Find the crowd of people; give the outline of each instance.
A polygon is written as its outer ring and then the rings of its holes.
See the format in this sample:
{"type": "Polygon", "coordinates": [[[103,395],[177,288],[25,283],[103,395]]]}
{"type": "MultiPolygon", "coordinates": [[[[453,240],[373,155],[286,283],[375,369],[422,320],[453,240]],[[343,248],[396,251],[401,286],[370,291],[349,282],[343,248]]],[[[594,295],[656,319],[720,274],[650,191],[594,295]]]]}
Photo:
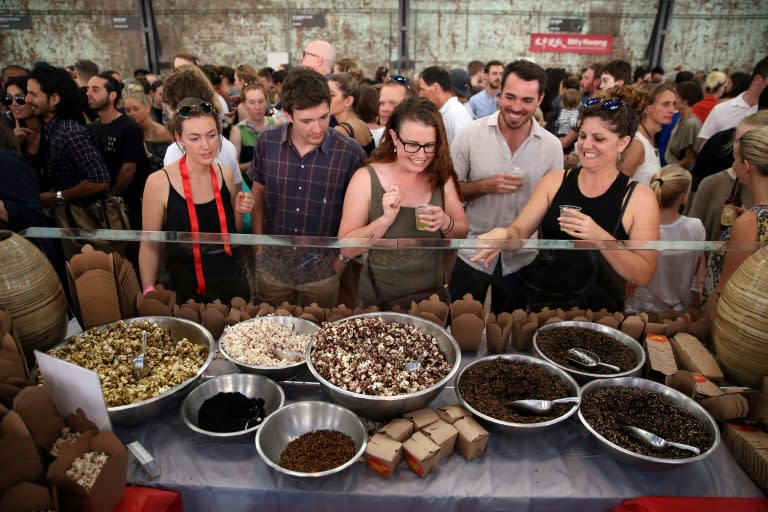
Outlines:
{"type": "MultiPolygon", "coordinates": [[[[204,64],[194,55],[177,53],[166,76],[135,69],[132,79],[83,59],[66,69],[39,62],[30,69],[16,65],[2,69],[2,106],[7,123],[0,123],[0,225],[16,230],[42,225],[84,229],[116,228],[109,220],[121,214],[132,229],[222,234],[223,244],[166,244],[144,240],[133,256],[145,295],[160,282],[176,290],[178,300],[227,301],[238,295],[258,302],[333,305],[386,304],[426,290],[443,289],[447,297],[486,299],[489,288],[493,312],[552,306],[637,311],[687,310],[715,300],[730,276],[768,234],[768,56],[757,62],[747,80],[738,73],[635,68],[621,60],[589,65],[576,74],[524,60],[473,62],[466,69],[429,66],[417,74],[391,74],[383,65],[368,79],[352,58],[338,58],[332,44],[318,39],[305,46],[300,65],[277,70],[243,64],[233,67],[204,64]],[[302,244],[300,236],[366,240],[477,239],[476,248],[454,252],[374,243],[335,249],[302,244]],[[655,240],[727,240],[723,252],[646,250],[642,243],[655,240]],[[294,237],[295,245],[243,247],[229,243],[229,234],[237,232],[294,237]],[[577,241],[587,251],[523,249],[519,240],[534,238],[577,241]],[[606,241],[623,242],[622,251],[606,246],[606,241]]],[[[79,247],[67,242],[62,255],[69,258],[79,247]]]]}

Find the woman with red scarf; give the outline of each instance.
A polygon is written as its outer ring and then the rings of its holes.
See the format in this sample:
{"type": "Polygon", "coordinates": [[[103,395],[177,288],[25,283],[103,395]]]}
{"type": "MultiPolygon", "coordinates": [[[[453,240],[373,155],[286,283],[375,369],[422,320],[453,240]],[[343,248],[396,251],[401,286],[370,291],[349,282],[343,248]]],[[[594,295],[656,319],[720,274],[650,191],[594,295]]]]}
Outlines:
{"type": "Polygon", "coordinates": [[[230,245],[228,235],[239,231],[244,215],[252,209],[252,196],[248,193],[236,193],[232,169],[214,163],[221,141],[221,125],[213,105],[198,98],[186,98],[180,102],[168,125],[184,154],[181,159],[150,175],[147,180],[143,196],[142,217],[144,230],[191,233],[191,243],[163,243],[145,240],[140,244],[139,265],[144,296],[155,289],[162,254],[170,278],[169,287],[175,291],[180,304],[191,298],[201,302],[210,302],[217,298],[227,305],[235,295],[249,300],[250,295],[238,248],[230,245]],[[197,243],[201,233],[221,233],[223,243],[197,243]]]}

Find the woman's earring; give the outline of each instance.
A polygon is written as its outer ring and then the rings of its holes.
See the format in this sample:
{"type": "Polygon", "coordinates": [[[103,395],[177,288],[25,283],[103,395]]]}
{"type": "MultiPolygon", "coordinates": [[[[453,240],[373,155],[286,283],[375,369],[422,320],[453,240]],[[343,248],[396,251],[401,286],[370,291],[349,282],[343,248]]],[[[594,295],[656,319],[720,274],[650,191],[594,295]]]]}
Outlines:
{"type": "Polygon", "coordinates": [[[394,154],[395,153],[397,153],[397,149],[395,146],[393,149],[394,154]]]}

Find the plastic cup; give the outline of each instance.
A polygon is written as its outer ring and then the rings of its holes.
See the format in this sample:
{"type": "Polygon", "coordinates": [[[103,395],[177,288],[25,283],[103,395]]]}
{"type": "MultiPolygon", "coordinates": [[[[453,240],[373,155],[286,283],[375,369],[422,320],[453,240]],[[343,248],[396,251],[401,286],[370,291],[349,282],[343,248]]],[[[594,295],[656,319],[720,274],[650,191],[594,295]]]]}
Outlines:
{"type": "MultiPolygon", "coordinates": [[[[573,211],[577,211],[575,212],[581,211],[582,208],[580,206],[570,205],[559,205],[560,213],[560,217],[561,217],[569,216],[569,213],[573,214],[573,211]],[[566,209],[571,210],[571,212],[567,212],[565,211],[566,209]]],[[[562,231],[562,226],[561,229],[562,231]]]]}
{"type": "Polygon", "coordinates": [[[417,230],[426,230],[426,225],[422,222],[420,218],[420,214],[430,214],[430,204],[420,204],[415,209],[415,222],[417,230]]]}

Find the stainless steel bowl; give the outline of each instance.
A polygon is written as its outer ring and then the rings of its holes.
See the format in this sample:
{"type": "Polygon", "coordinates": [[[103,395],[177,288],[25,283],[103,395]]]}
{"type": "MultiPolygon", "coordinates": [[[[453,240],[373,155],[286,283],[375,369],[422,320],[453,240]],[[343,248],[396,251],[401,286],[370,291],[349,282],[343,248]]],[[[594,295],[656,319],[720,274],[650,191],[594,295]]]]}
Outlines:
{"type": "Polygon", "coordinates": [[[503,354],[484,357],[474,361],[462,369],[456,380],[455,392],[460,403],[477,417],[489,424],[497,426],[504,430],[521,433],[527,433],[536,432],[564,421],[572,416],[578,410],[578,404],[574,404],[570,410],[561,416],[547,421],[535,423],[521,423],[504,421],[487,415],[479,411],[464,399],[460,391],[460,386],[463,375],[473,366],[499,358],[514,362],[533,364],[560,378],[568,389],[568,396],[580,397],[580,389],[573,377],[551,363],[531,356],[510,354],[503,354]]]}
{"type": "MultiPolygon", "coordinates": [[[[123,320],[127,322],[146,321],[156,324],[160,327],[168,330],[172,339],[177,340],[186,338],[193,343],[203,345],[208,348],[205,360],[194,376],[154,397],[139,402],[107,408],[111,423],[117,425],[130,425],[147,421],[177,405],[179,400],[200,377],[211,363],[215,353],[215,343],[213,337],[209,331],[201,325],[184,319],[164,316],[145,316],[123,320]]],[[[56,348],[66,345],[73,337],[69,337],[56,348]]],[[[107,329],[111,324],[98,327],[97,329],[107,329]]]]}
{"type": "MultiPolygon", "coordinates": [[[[306,366],[306,360],[283,366],[261,366],[248,364],[237,360],[227,353],[220,339],[219,350],[221,354],[239,368],[242,372],[258,374],[264,375],[279,381],[287,380],[299,374],[306,366]]],[[[266,322],[267,321],[276,323],[283,326],[290,327],[298,334],[311,335],[318,331],[321,328],[315,323],[305,319],[291,316],[283,316],[276,315],[268,316],[256,317],[246,320],[240,323],[266,322]]]]}
{"type": "Polygon", "coordinates": [[[263,423],[239,431],[223,433],[205,430],[199,427],[198,414],[203,402],[221,392],[239,392],[248,398],[261,398],[265,400],[264,409],[265,415],[268,416],[283,406],[285,401],[285,396],[281,387],[272,380],[262,375],[236,373],[218,376],[201,384],[191,391],[184,400],[181,409],[181,416],[186,425],[195,432],[212,437],[225,438],[237,438],[255,432],[263,423]]]}
{"type": "Polygon", "coordinates": [[[618,330],[598,323],[574,321],[565,321],[545,325],[539,328],[534,335],[533,342],[534,350],[540,357],[573,376],[580,385],[595,379],[626,377],[637,377],[641,375],[646,359],[645,351],[641,344],[628,335],[618,330]],[[595,331],[611,337],[620,343],[630,348],[637,358],[637,365],[629,371],[611,374],[601,374],[572,368],[551,360],[540,348],[537,341],[539,333],[547,330],[566,327],[582,328],[595,331]]]}
{"type": "Polygon", "coordinates": [[[391,396],[377,396],[355,393],[339,387],[322,377],[313,366],[311,359],[311,353],[314,346],[314,340],[310,342],[307,360],[309,370],[319,383],[326,395],[336,402],[368,418],[377,419],[391,418],[407,412],[425,407],[438,396],[444,387],[457,374],[461,360],[461,351],[456,341],[446,330],[431,321],[418,317],[400,313],[384,312],[359,314],[339,321],[339,323],[358,318],[376,318],[388,323],[397,323],[414,326],[424,333],[435,337],[442,352],[448,362],[452,367],[448,374],[437,383],[430,387],[415,393],[391,396]]]}
{"type": "Polygon", "coordinates": [[[265,463],[277,471],[293,476],[302,477],[321,477],[340,472],[354,463],[363,455],[367,442],[367,431],[358,417],[351,411],[338,405],[320,401],[304,401],[285,406],[271,415],[264,421],[255,438],[255,445],[260,456],[265,463]],[[334,430],[348,435],[355,442],[356,453],[349,461],[335,468],[323,472],[307,473],[292,471],[279,465],[281,454],[289,443],[302,435],[317,430],[334,430]]]}
{"type": "Polygon", "coordinates": [[[720,434],[717,424],[707,411],[692,399],[675,390],[664,385],[646,379],[630,377],[595,380],[582,387],[582,399],[586,398],[591,392],[604,387],[630,387],[654,392],[673,402],[704,422],[706,431],[711,441],[711,446],[699,455],[680,459],[668,459],[638,454],[622,447],[605,438],[590,426],[579,409],[578,416],[581,422],[587,430],[608,452],[611,456],[621,462],[626,462],[642,466],[651,469],[667,469],[702,460],[711,455],[717,448],[720,442],[720,434]]]}

